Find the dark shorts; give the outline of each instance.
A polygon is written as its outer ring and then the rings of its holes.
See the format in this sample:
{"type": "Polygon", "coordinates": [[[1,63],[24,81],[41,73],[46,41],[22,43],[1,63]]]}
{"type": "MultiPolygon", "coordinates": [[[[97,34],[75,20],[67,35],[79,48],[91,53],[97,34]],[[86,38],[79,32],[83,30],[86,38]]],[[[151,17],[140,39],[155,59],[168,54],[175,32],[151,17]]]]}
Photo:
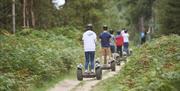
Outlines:
{"type": "Polygon", "coordinates": [[[115,53],[115,46],[111,45],[110,47],[111,53],[115,53]]]}

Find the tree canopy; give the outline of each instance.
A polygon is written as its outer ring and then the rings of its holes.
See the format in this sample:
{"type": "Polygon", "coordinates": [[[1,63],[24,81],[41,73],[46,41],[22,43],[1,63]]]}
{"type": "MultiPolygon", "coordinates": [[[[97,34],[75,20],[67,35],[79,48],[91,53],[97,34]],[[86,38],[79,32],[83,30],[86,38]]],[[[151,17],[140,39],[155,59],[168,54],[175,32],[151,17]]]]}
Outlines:
{"type": "MultiPolygon", "coordinates": [[[[133,33],[141,31],[146,31],[149,29],[165,34],[175,33],[179,34],[180,24],[179,16],[180,16],[180,0],[109,0],[64,0],[67,2],[58,9],[55,6],[52,2],[52,0],[46,0],[46,2],[43,0],[16,0],[16,24],[18,29],[27,28],[42,28],[46,29],[47,28],[67,26],[72,26],[83,30],[84,26],[88,23],[92,23],[94,26],[96,32],[100,32],[103,24],[107,25],[114,30],[118,30],[124,27],[128,28],[133,33]]],[[[12,17],[11,11],[12,7],[12,0],[0,0],[0,28],[9,30],[11,29],[12,21],[11,17],[12,17]]]]}

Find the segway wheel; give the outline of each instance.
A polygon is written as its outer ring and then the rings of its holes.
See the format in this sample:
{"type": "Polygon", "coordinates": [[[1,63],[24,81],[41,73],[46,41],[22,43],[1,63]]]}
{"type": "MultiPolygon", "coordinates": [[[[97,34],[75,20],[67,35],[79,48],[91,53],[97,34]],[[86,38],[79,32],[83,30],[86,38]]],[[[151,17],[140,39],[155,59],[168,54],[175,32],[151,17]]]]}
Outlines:
{"type": "Polygon", "coordinates": [[[116,70],[115,62],[112,62],[111,65],[111,70],[114,71],[116,70]]]}
{"type": "Polygon", "coordinates": [[[81,69],[77,69],[77,80],[82,81],[83,80],[83,76],[82,71],[81,69]]]}
{"type": "Polygon", "coordinates": [[[119,57],[116,61],[117,65],[120,66],[121,64],[121,59],[119,57]]]}
{"type": "Polygon", "coordinates": [[[118,60],[117,65],[120,66],[120,61],[119,62],[118,60]]]}
{"type": "Polygon", "coordinates": [[[126,63],[127,62],[127,58],[124,58],[124,62],[126,63]]]}
{"type": "Polygon", "coordinates": [[[101,80],[102,78],[102,70],[99,66],[97,69],[96,67],[96,78],[97,80],[101,80]]]}

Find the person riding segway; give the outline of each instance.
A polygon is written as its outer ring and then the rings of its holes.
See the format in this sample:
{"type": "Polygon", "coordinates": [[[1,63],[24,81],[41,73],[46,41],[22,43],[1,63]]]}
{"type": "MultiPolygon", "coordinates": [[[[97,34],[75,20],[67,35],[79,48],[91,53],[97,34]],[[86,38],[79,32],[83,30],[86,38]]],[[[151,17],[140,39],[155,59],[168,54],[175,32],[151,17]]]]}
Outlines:
{"type": "Polygon", "coordinates": [[[83,80],[83,76],[85,78],[92,78],[96,77],[98,81],[99,80],[102,78],[102,71],[100,66],[98,62],[96,62],[95,67],[95,73],[94,70],[94,60],[95,56],[96,40],[96,34],[97,33],[93,32],[93,29],[92,24],[88,24],[86,27],[86,29],[83,35],[83,39],[82,37],[84,47],[85,57],[85,71],[86,72],[82,73],[82,64],[79,64],[77,68],[77,79],[79,80],[83,80]],[[89,64],[90,66],[90,73],[88,69],[89,68],[89,64]]]}
{"type": "Polygon", "coordinates": [[[115,40],[114,31],[111,29],[110,28],[109,32],[111,36],[110,40],[110,44],[111,56],[114,60],[115,58],[114,59],[115,55],[115,53],[114,55],[115,51],[115,40]]]}
{"type": "Polygon", "coordinates": [[[104,62],[104,66],[103,64],[102,69],[112,69],[112,71],[115,71],[115,64],[114,60],[111,59],[110,44],[110,40],[111,36],[109,32],[108,33],[108,29],[107,25],[104,25],[103,27],[103,31],[100,35],[99,37],[101,42],[101,46],[102,58],[104,62]],[[108,62],[109,60],[110,66],[106,63],[108,63],[107,60],[108,62]]]}
{"type": "Polygon", "coordinates": [[[116,59],[117,61],[117,65],[121,65],[120,64],[122,60],[122,56],[123,58],[122,53],[123,55],[122,47],[124,42],[123,37],[120,31],[117,31],[117,36],[115,37],[116,43],[117,52],[119,55],[119,57],[118,55],[116,59]]]}

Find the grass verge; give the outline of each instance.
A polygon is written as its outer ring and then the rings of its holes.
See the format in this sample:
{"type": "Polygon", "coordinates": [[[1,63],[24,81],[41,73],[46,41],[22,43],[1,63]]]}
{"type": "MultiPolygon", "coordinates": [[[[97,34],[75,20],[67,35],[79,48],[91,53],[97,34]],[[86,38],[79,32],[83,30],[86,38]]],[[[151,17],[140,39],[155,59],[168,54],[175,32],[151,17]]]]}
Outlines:
{"type": "Polygon", "coordinates": [[[73,70],[72,71],[66,74],[60,76],[48,82],[45,82],[43,87],[38,87],[34,86],[32,90],[33,91],[47,91],[52,88],[57,84],[62,81],[66,79],[76,79],[75,75],[76,77],[76,73],[75,72],[77,71],[73,70]]]}
{"type": "Polygon", "coordinates": [[[176,35],[172,35],[168,36],[163,36],[157,39],[155,39],[151,42],[145,44],[139,48],[135,49],[133,54],[135,54],[129,58],[130,61],[123,67],[120,73],[116,76],[114,78],[105,80],[98,84],[93,90],[94,91],[179,91],[180,87],[179,88],[180,80],[180,36],[176,35]]]}

